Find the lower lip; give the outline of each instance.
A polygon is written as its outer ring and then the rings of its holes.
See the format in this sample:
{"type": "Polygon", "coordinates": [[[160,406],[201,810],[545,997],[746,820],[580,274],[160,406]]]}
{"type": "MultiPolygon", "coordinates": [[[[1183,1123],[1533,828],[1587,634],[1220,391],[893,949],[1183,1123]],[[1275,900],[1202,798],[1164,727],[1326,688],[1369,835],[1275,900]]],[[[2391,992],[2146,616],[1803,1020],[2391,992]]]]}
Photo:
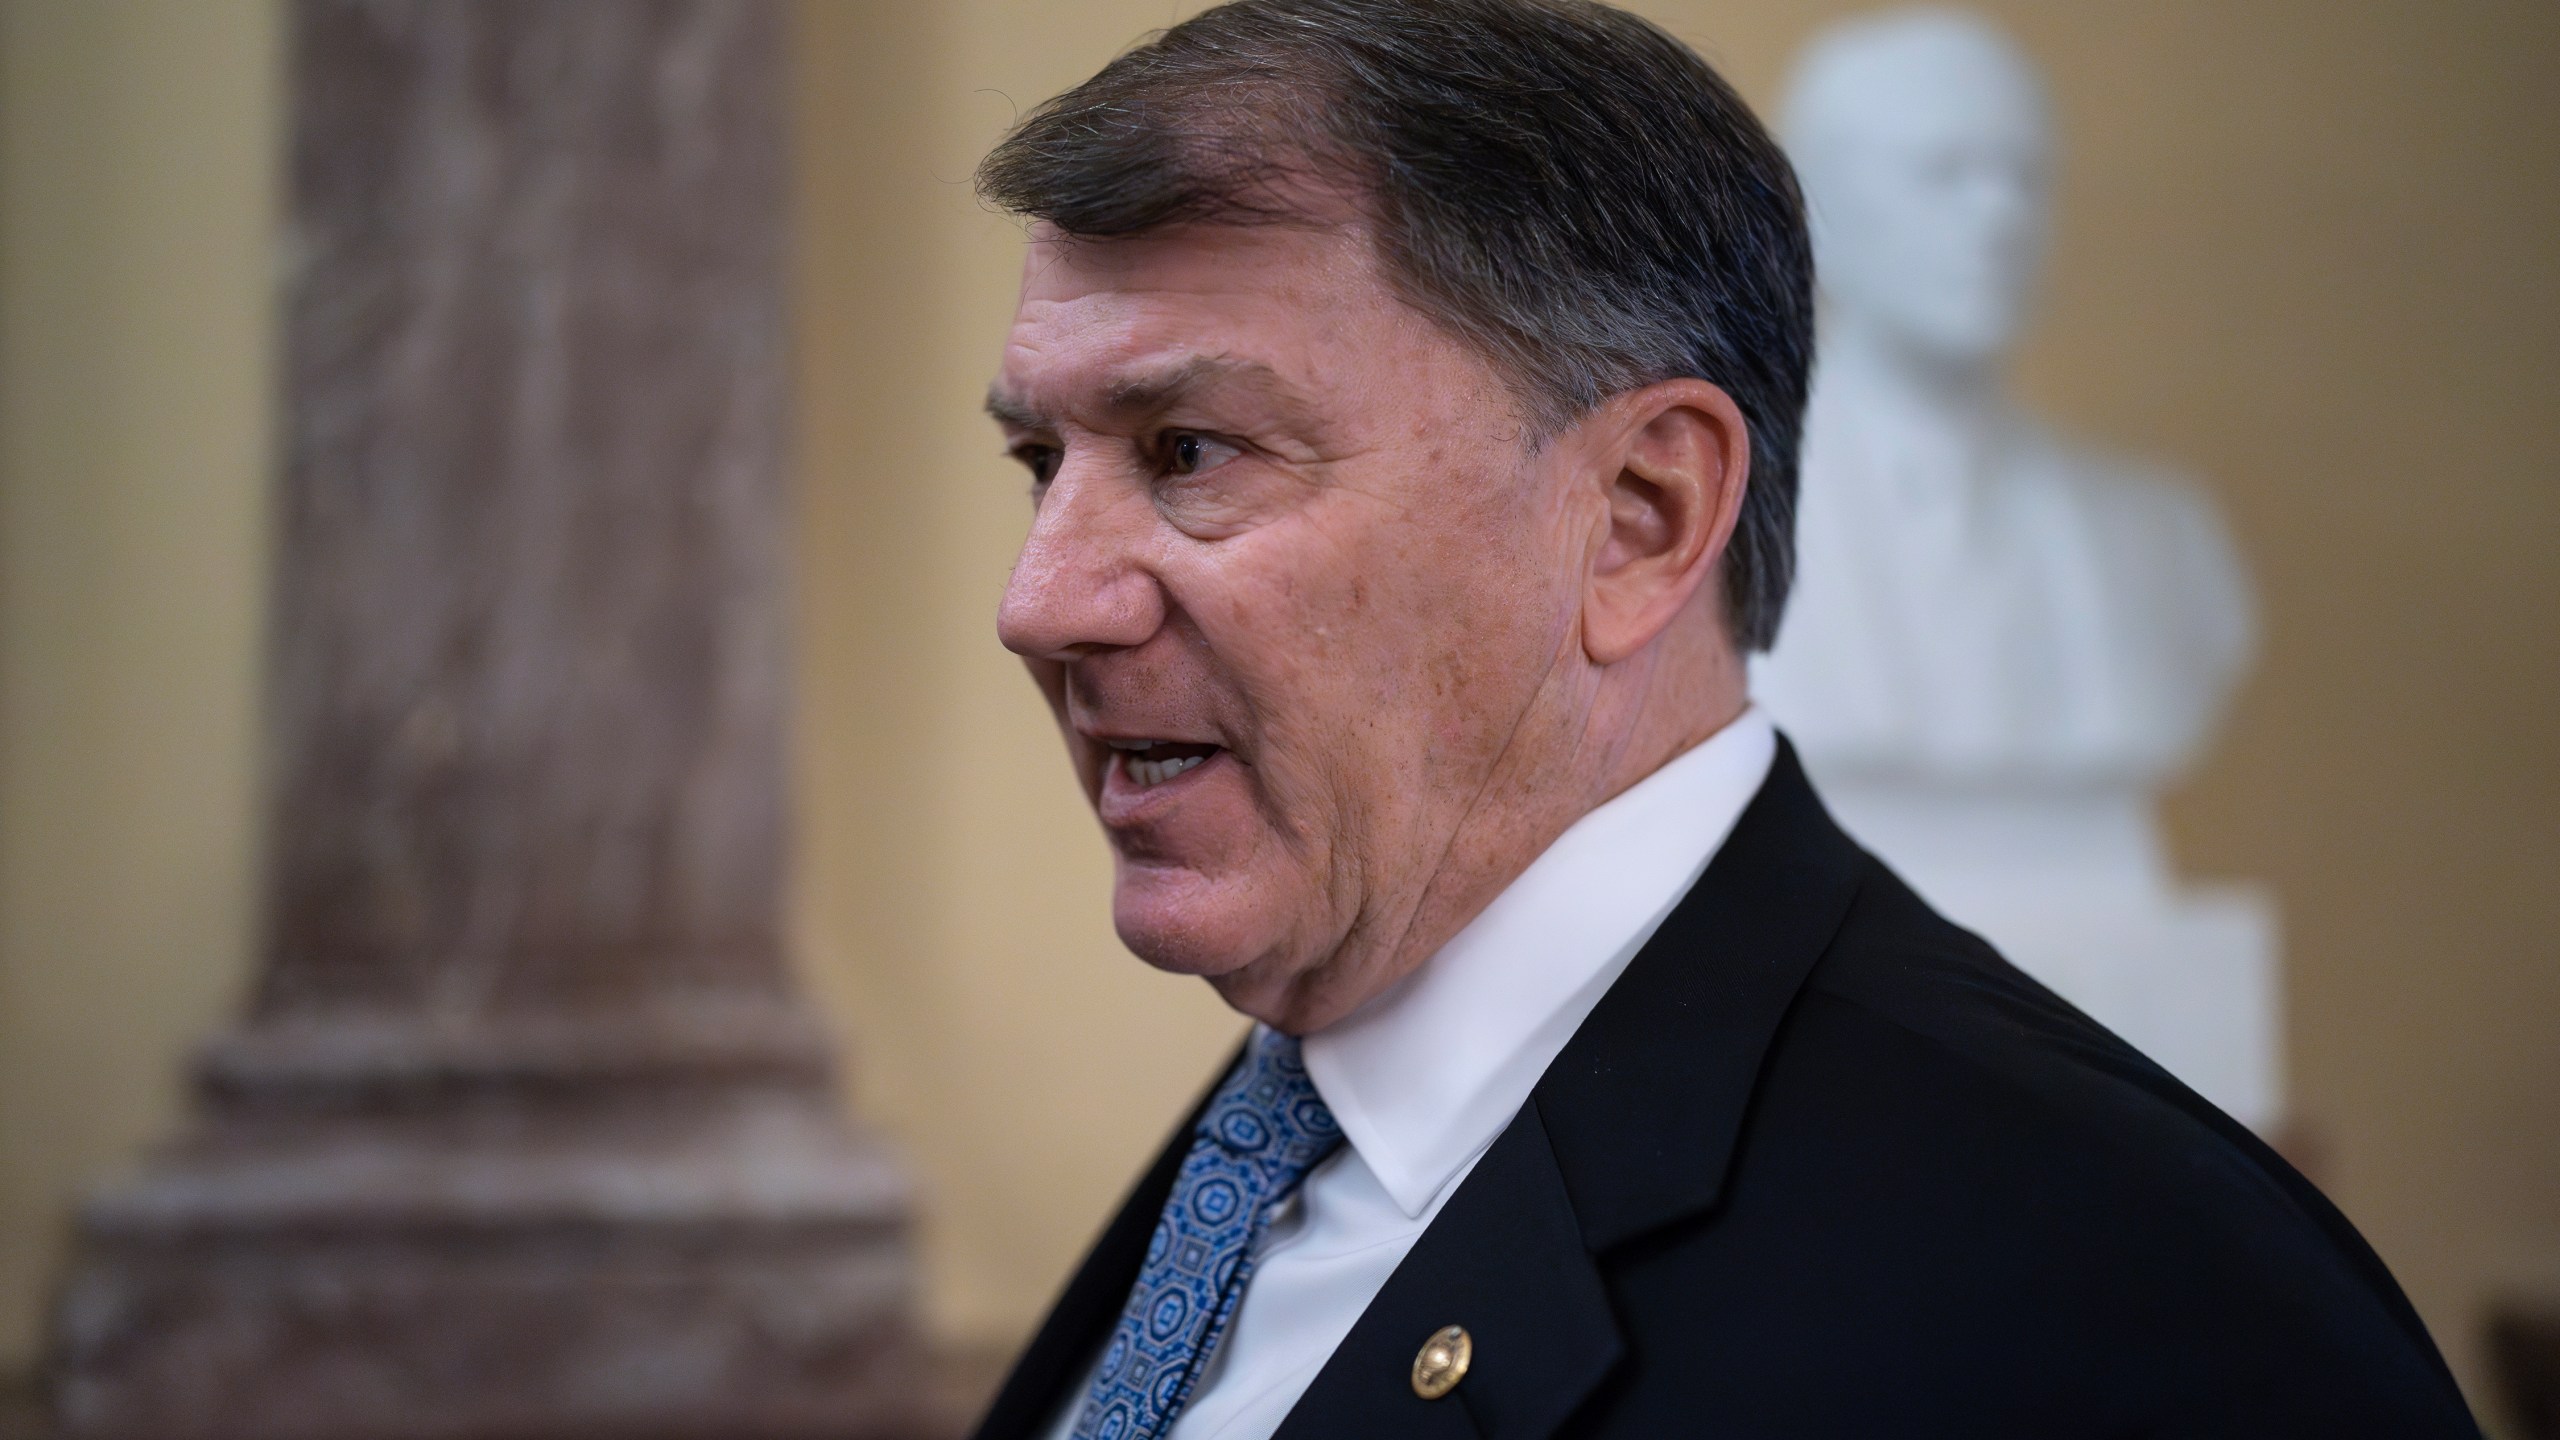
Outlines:
{"type": "Polygon", "coordinates": [[[1105,824],[1117,824],[1144,819],[1161,805],[1168,804],[1205,781],[1215,772],[1236,763],[1229,751],[1222,749],[1165,782],[1142,787],[1127,775],[1122,752],[1112,752],[1107,761],[1098,802],[1100,817],[1105,824]]]}

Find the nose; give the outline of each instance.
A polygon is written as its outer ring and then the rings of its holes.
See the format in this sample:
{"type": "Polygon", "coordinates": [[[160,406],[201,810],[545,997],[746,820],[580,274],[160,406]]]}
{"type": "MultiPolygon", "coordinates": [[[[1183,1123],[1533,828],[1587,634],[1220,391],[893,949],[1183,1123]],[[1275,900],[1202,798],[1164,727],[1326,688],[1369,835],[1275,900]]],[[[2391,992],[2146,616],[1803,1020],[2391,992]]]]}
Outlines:
{"type": "Polygon", "coordinates": [[[1158,580],[1143,563],[1143,549],[1153,512],[1145,497],[1095,464],[1078,465],[1071,456],[1055,475],[1039,503],[1005,591],[998,617],[999,639],[1010,650],[1034,661],[1066,661],[1113,649],[1134,648],[1151,638],[1165,621],[1166,602],[1158,580]]]}

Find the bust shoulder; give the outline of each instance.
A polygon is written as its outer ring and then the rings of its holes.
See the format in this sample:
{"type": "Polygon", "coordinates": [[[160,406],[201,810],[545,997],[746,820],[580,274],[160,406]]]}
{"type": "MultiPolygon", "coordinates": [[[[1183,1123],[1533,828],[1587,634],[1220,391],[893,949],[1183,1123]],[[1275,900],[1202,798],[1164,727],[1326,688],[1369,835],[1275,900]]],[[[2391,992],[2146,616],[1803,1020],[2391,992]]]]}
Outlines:
{"type": "Polygon", "coordinates": [[[2255,632],[2243,572],[2212,505],[2198,487],[2175,472],[2078,443],[2027,417],[2015,417],[1968,443],[1899,446],[1835,397],[1807,454],[1796,596],[1776,650],[1755,669],[1755,685],[1818,769],[1965,778],[2150,780],[2173,770],[2201,743],[2248,658],[2255,632]]]}

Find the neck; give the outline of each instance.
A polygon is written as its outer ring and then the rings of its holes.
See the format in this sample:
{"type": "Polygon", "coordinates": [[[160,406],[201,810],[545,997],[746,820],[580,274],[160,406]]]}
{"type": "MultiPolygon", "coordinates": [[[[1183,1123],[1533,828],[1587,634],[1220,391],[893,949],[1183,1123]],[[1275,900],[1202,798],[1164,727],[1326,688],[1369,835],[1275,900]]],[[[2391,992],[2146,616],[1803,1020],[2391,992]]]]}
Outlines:
{"type": "Polygon", "coordinates": [[[1961,357],[1928,351],[1861,314],[1835,309],[1824,314],[1822,365],[1826,380],[1905,411],[1932,416],[1965,429],[1986,430],[1996,425],[2006,410],[1999,357],[1961,357]]]}
{"type": "Polygon", "coordinates": [[[1726,635],[1721,618],[1701,613],[1675,624],[1646,652],[1606,671],[1585,723],[1590,781],[1566,825],[1647,777],[1673,759],[1727,727],[1749,704],[1747,669],[1741,654],[1726,635]]]}

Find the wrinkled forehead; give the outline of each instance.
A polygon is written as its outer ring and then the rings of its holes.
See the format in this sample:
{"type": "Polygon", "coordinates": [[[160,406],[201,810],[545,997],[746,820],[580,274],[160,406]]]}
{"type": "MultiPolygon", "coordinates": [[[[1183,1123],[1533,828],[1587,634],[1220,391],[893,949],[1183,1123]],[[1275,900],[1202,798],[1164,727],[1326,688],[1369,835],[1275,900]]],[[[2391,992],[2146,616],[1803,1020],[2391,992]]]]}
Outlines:
{"type": "Polygon", "coordinates": [[[1086,240],[1035,229],[1025,255],[1018,302],[996,385],[1002,394],[1061,413],[1088,407],[1126,390],[1132,376],[1211,357],[1249,364],[1303,384],[1316,385],[1340,366],[1345,348],[1375,346],[1398,322],[1398,305],[1378,278],[1369,240],[1358,229],[1259,225],[1178,227],[1131,237],[1086,240]]]}
{"type": "Polygon", "coordinates": [[[1020,308],[1073,303],[1095,303],[1124,309],[1150,301],[1163,305],[1196,304],[1244,310],[1267,304],[1297,304],[1340,294],[1374,278],[1375,264],[1364,230],[1264,223],[1259,225],[1185,225],[1123,237],[1092,238],[1067,236],[1044,224],[1030,231],[1021,278],[1020,308]]]}

